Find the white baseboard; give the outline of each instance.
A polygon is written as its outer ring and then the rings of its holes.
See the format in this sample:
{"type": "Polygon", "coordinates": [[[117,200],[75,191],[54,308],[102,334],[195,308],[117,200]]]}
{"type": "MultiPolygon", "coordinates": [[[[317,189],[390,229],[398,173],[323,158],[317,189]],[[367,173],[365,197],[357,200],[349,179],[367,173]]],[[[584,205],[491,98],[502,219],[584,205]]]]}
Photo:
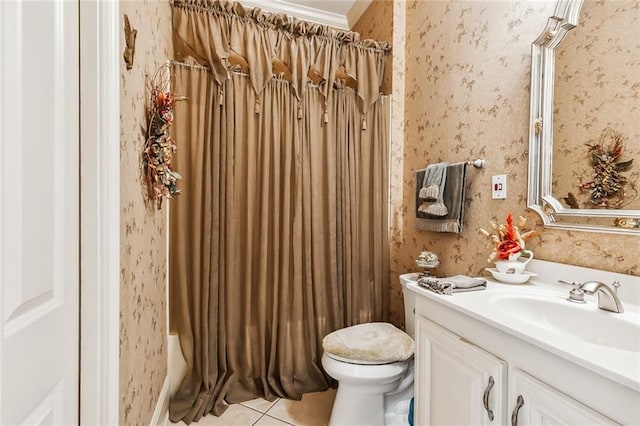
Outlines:
{"type": "Polygon", "coordinates": [[[168,417],[169,397],[170,381],[167,375],[163,384],[150,424],[150,426],[166,426],[168,423],[168,417]]]}

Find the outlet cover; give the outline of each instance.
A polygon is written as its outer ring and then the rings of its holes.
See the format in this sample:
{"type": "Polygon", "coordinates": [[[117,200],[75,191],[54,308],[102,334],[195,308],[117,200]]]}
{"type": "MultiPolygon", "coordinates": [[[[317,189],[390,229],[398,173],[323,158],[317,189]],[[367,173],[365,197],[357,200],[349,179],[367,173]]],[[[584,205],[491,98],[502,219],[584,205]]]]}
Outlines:
{"type": "Polygon", "coordinates": [[[507,184],[506,175],[496,175],[492,176],[492,199],[506,199],[507,195],[507,184]]]}

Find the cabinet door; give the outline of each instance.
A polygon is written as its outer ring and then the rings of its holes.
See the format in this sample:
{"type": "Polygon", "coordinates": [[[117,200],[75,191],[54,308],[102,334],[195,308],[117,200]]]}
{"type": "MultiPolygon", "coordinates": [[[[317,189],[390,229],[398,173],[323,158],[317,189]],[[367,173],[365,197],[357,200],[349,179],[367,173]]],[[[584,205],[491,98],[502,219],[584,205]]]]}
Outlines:
{"type": "Polygon", "coordinates": [[[506,363],[462,338],[444,329],[423,317],[416,316],[416,333],[417,343],[415,396],[417,425],[501,425],[506,423],[506,363]]]}
{"type": "Polygon", "coordinates": [[[553,388],[539,381],[519,370],[515,370],[511,373],[510,380],[509,403],[512,426],[537,425],[615,425],[618,424],[585,406],[553,388]]]}

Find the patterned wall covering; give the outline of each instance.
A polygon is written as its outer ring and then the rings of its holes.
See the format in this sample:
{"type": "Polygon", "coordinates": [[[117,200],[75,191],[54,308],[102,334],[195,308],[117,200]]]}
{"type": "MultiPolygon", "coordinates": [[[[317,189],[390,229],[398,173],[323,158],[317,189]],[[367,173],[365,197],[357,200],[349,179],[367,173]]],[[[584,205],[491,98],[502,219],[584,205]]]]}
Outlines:
{"type": "MultiPolygon", "coordinates": [[[[361,34],[361,39],[371,39],[391,42],[393,35],[393,0],[374,0],[360,18],[353,26],[351,30],[361,34]]],[[[381,89],[382,93],[387,94],[391,94],[392,86],[392,53],[387,58],[387,64],[385,70],[385,77],[381,89]]]]}
{"type": "MultiPolygon", "coordinates": [[[[556,59],[556,81],[554,91],[554,134],[553,193],[558,199],[570,192],[576,195],[582,208],[593,207],[589,202],[589,192],[580,192],[577,187],[582,182],[592,181],[593,169],[589,161],[586,143],[597,143],[603,129],[608,126],[626,136],[626,148],[620,160],[635,159],[636,165],[623,174],[640,186],[640,60],[640,39],[637,34],[640,23],[640,0],[603,1],[586,0],[583,5],[578,26],[571,30],[557,50],[556,59]]],[[[624,208],[640,209],[640,197],[627,196],[625,201],[632,203],[624,208]]]]}
{"type": "MultiPolygon", "coordinates": [[[[395,89],[398,80],[404,78],[404,146],[399,145],[394,134],[392,161],[401,156],[402,178],[391,181],[392,215],[392,322],[403,324],[403,303],[397,278],[400,273],[417,270],[412,261],[421,250],[432,250],[440,256],[441,266],[433,272],[441,276],[456,274],[482,275],[490,249],[486,247],[487,240],[478,234],[477,228],[488,226],[489,220],[502,221],[509,210],[519,215],[526,211],[531,42],[540,34],[555,5],[552,1],[478,1],[450,2],[414,0],[406,2],[406,27],[394,26],[394,39],[406,37],[406,74],[394,62],[394,96],[400,95],[395,89]],[[484,170],[469,169],[465,227],[461,234],[440,234],[416,230],[413,226],[414,171],[432,162],[465,160],[481,156],[488,162],[484,170]],[[508,174],[508,200],[492,200],[490,194],[491,175],[508,174]]],[[[530,241],[527,247],[534,250],[537,258],[636,275],[640,274],[637,254],[640,247],[638,237],[552,230],[547,229],[541,236],[530,241]]],[[[528,212],[529,226],[542,226],[536,214],[528,212]]],[[[401,1],[394,8],[394,19],[402,19],[403,14],[396,10],[405,2],[401,1]]],[[[403,119],[394,110],[394,120],[403,119]]]]}
{"type": "MultiPolygon", "coordinates": [[[[127,70],[121,58],[121,156],[120,160],[121,180],[121,237],[120,388],[120,424],[149,424],[167,373],[165,280],[166,276],[166,234],[165,230],[166,204],[160,212],[150,203],[146,202],[141,171],[141,154],[146,130],[145,106],[146,92],[145,73],[152,75],[158,67],[172,57],[170,4],[168,0],[121,1],[120,8],[121,15],[127,14],[132,26],[138,30],[136,44],[134,69],[127,70]]],[[[124,50],[125,42],[121,22],[120,43],[124,50]]]]}

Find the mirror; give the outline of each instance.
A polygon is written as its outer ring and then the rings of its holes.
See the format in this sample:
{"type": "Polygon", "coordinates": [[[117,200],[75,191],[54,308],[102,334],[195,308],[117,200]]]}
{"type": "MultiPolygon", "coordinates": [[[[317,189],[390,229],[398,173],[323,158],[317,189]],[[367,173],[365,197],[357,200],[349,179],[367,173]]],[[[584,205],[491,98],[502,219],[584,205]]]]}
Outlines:
{"type": "Polygon", "coordinates": [[[544,30],[532,46],[531,114],[529,155],[528,206],[541,216],[546,226],[567,229],[632,234],[640,234],[640,105],[640,42],[636,34],[640,19],[640,0],[607,1],[581,0],[559,0],[544,30]]]}

